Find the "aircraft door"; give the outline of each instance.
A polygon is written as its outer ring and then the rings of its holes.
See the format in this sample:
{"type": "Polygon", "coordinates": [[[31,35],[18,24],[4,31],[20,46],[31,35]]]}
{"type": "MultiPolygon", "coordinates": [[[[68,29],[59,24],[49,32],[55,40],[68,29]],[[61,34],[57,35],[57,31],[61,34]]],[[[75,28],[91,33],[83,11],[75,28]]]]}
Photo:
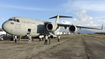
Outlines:
{"type": "Polygon", "coordinates": [[[30,35],[31,33],[31,29],[28,29],[27,35],[30,35]]]}
{"type": "Polygon", "coordinates": [[[28,32],[31,32],[31,29],[28,29],[28,32]]]}

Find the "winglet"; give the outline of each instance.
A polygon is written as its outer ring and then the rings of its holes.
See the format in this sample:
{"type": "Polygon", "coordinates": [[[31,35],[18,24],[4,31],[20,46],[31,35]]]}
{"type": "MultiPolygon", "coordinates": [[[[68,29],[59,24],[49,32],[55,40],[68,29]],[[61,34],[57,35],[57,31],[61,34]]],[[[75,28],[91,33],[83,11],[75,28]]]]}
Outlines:
{"type": "Polygon", "coordinates": [[[55,23],[59,23],[59,19],[62,18],[74,18],[71,16],[62,16],[58,14],[59,15],[49,18],[50,19],[57,18],[55,22],[55,23]]]}

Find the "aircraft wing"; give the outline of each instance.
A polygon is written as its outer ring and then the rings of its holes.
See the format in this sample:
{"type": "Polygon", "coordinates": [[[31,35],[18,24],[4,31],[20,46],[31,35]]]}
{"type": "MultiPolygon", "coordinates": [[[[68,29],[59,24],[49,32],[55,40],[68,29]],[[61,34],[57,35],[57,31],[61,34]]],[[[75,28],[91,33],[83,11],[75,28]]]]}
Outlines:
{"type": "Polygon", "coordinates": [[[59,21],[60,18],[72,18],[72,16],[62,16],[58,14],[57,16],[54,16],[48,19],[51,19],[56,18],[55,24],[54,22],[44,22],[45,25],[47,30],[49,31],[53,31],[57,30],[58,27],[64,27],[66,29],[68,27],[69,27],[69,31],[74,33],[77,31],[77,27],[78,28],[82,29],[80,28],[93,29],[100,30],[102,29],[90,27],[80,26],[67,24],[60,24],[59,21]]]}
{"type": "MultiPolygon", "coordinates": [[[[81,26],[73,25],[76,26],[78,28],[82,28],[91,29],[102,30],[102,29],[89,27],[81,26]]],[[[70,26],[72,25],[66,24],[58,24],[58,26],[65,27],[65,28],[70,26]]]]}
{"type": "MultiPolygon", "coordinates": [[[[82,28],[91,29],[102,30],[102,29],[90,27],[80,26],[75,25],[72,26],[77,26],[76,27],[81,29],[82,28]]],[[[67,24],[64,24],[58,23],[57,24],[59,27],[63,27],[67,28],[68,27],[73,25],[67,24]]],[[[53,22],[44,22],[46,24],[51,23],[53,22]]]]}

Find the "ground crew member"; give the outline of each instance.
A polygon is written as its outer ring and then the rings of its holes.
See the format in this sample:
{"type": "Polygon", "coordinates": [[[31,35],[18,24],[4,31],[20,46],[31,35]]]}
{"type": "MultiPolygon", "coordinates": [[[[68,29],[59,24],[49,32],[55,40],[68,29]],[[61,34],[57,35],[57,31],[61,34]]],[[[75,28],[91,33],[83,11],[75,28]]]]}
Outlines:
{"type": "Polygon", "coordinates": [[[60,35],[58,35],[58,42],[60,42],[60,35]]]}
{"type": "Polygon", "coordinates": [[[30,31],[28,31],[27,35],[30,35],[30,31]]]}
{"type": "Polygon", "coordinates": [[[48,39],[49,37],[49,46],[51,43],[51,37],[49,35],[48,39]]]}
{"type": "Polygon", "coordinates": [[[46,34],[45,39],[44,45],[47,45],[48,36],[46,34]]]}
{"type": "Polygon", "coordinates": [[[44,35],[42,35],[42,42],[44,39],[44,35]]]}
{"type": "Polygon", "coordinates": [[[28,43],[31,43],[32,41],[31,35],[30,34],[28,43]]]}
{"type": "Polygon", "coordinates": [[[21,36],[20,34],[19,41],[20,43],[21,41],[21,36]]]}
{"type": "Polygon", "coordinates": [[[41,41],[41,37],[42,38],[40,34],[39,36],[39,41],[41,41]]]}
{"type": "Polygon", "coordinates": [[[40,35],[40,38],[42,42],[42,35],[40,35]]]}
{"type": "Polygon", "coordinates": [[[15,44],[17,41],[17,36],[15,34],[15,44]]]}
{"type": "Polygon", "coordinates": [[[31,35],[32,41],[34,41],[33,37],[31,35]]]}

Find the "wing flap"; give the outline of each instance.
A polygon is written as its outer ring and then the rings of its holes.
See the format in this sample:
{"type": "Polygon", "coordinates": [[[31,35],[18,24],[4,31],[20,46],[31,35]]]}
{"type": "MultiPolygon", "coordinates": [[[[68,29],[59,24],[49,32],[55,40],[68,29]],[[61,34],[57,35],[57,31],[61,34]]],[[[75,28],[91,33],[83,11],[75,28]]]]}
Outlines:
{"type": "Polygon", "coordinates": [[[81,28],[92,29],[100,30],[102,29],[96,28],[89,27],[81,26],[76,26],[77,28],[81,28]]]}
{"type": "MultiPolygon", "coordinates": [[[[83,26],[79,26],[75,25],[77,28],[82,28],[91,29],[102,30],[98,28],[87,27],[83,26]]],[[[58,26],[64,27],[68,27],[72,25],[66,24],[58,24],[58,26]]]]}

